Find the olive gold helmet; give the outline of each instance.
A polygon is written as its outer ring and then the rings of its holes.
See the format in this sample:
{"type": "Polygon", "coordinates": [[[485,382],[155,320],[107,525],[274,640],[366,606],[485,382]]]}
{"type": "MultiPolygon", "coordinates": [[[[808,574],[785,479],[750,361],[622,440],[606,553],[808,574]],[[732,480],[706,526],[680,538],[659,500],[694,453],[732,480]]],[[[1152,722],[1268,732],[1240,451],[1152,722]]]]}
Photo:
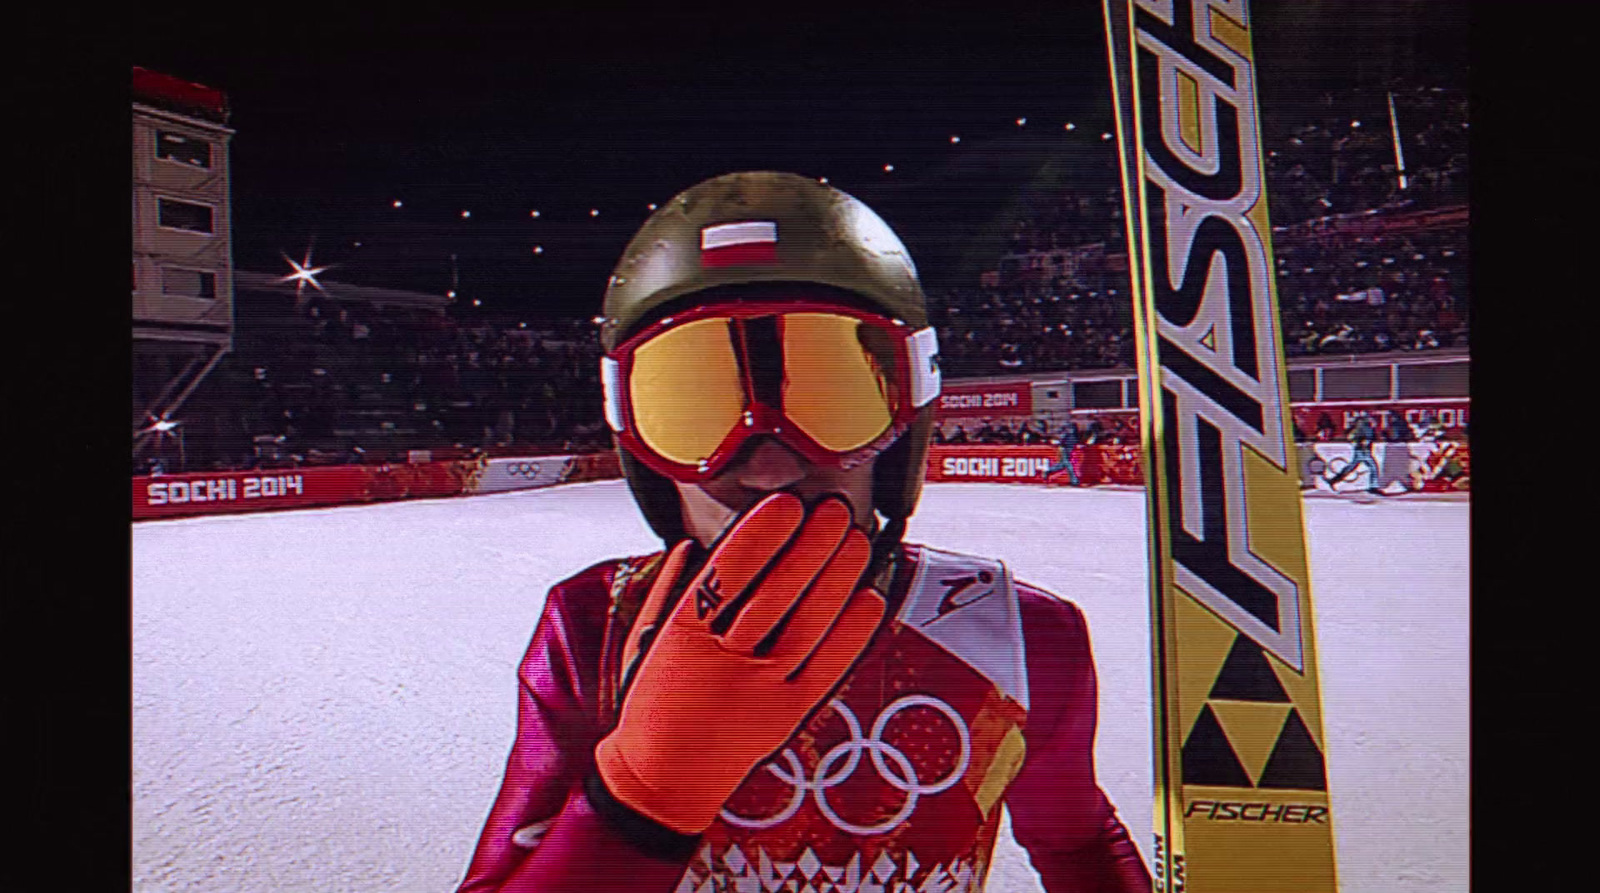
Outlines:
{"type": "MultiPolygon", "coordinates": [[[[608,356],[635,333],[668,315],[702,304],[782,294],[823,294],[920,330],[929,325],[925,299],[915,267],[904,245],[881,217],[856,198],[808,177],[781,172],[741,172],[715,177],[683,191],[653,213],[629,243],[608,282],[602,309],[601,342],[608,356]]],[[[896,545],[921,492],[933,422],[933,400],[923,403],[905,432],[877,456],[872,496],[875,509],[889,521],[882,546],[896,545]]],[[[686,537],[678,494],[671,481],[647,467],[619,443],[617,449],[625,477],[649,525],[669,544],[686,537]]],[[[937,389],[937,347],[930,330],[932,382],[937,389]]]]}

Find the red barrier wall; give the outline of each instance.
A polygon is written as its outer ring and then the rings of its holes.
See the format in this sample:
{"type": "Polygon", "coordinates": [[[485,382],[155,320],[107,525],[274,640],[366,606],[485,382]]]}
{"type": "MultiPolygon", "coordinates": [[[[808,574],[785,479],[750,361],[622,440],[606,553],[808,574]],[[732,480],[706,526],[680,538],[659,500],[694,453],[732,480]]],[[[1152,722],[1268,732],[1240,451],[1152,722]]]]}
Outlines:
{"type": "Polygon", "coordinates": [[[622,474],[619,460],[614,451],[575,457],[568,473],[564,479],[566,483],[620,478],[622,474]]]}
{"type": "MultiPolygon", "coordinates": [[[[1366,412],[1378,427],[1380,436],[1387,427],[1390,413],[1399,413],[1413,426],[1419,425],[1424,412],[1430,413],[1443,426],[1445,439],[1462,439],[1470,421],[1470,401],[1466,399],[1438,399],[1394,402],[1390,401],[1348,401],[1291,404],[1291,411],[1295,422],[1306,435],[1315,437],[1318,421],[1325,414],[1336,429],[1334,440],[1343,439],[1343,433],[1353,424],[1357,413],[1366,412]]],[[[1138,432],[1138,410],[1121,408],[1101,410],[1075,410],[1072,415],[1082,429],[1091,419],[1099,419],[1107,429],[1115,419],[1124,421],[1134,433],[1138,432]]],[[[1051,434],[1059,433],[1053,428],[1051,434]]]]}
{"type": "MultiPolygon", "coordinates": [[[[314,466],[283,470],[168,475],[132,478],[132,517],[137,520],[298,508],[417,498],[440,498],[477,492],[490,461],[486,457],[385,465],[314,466]]],[[[930,447],[927,480],[1068,485],[1092,486],[1102,484],[1143,485],[1139,445],[1078,445],[1069,458],[1075,475],[1060,467],[1060,448],[1044,445],[970,445],[930,447]]],[[[1382,429],[1387,413],[1398,412],[1414,423],[1429,410],[1446,429],[1444,440],[1455,441],[1470,418],[1468,400],[1430,401],[1297,404],[1292,410],[1303,431],[1314,435],[1316,421],[1325,412],[1342,433],[1358,411],[1369,411],[1382,429]]],[[[1408,478],[1412,490],[1467,489],[1471,457],[1464,443],[1452,443],[1447,450],[1441,445],[1437,458],[1418,459],[1408,478]]],[[[620,463],[613,451],[573,457],[561,483],[620,478],[620,463]]],[[[1007,385],[983,385],[952,389],[953,396],[1010,403],[1007,385]]],[[[1123,409],[1073,413],[1080,424],[1095,416],[1104,424],[1121,417],[1137,433],[1137,410],[1123,409]]]]}

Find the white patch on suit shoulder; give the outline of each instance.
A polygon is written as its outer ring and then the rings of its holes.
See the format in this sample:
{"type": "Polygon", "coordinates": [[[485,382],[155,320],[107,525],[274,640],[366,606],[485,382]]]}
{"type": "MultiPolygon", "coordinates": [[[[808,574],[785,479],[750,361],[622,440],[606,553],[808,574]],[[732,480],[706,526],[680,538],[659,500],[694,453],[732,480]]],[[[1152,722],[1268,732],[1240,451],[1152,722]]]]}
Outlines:
{"type": "Polygon", "coordinates": [[[916,569],[897,620],[927,637],[989,679],[1007,696],[1027,709],[1029,702],[1024,643],[1017,592],[1008,570],[1002,562],[920,546],[916,569]]]}

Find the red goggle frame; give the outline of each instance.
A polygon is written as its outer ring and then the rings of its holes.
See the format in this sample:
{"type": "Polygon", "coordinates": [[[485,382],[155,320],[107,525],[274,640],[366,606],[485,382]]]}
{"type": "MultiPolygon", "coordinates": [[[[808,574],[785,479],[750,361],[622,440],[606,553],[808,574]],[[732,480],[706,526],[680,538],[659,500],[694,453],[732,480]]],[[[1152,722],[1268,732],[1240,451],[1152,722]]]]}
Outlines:
{"type": "Polygon", "coordinates": [[[896,439],[940,390],[937,337],[931,326],[917,329],[899,320],[830,302],[802,300],[709,305],[674,314],[643,329],[600,360],[606,420],[625,448],[651,470],[683,483],[704,480],[724,470],[751,437],[772,436],[815,464],[846,468],[878,452],[896,439]]]}

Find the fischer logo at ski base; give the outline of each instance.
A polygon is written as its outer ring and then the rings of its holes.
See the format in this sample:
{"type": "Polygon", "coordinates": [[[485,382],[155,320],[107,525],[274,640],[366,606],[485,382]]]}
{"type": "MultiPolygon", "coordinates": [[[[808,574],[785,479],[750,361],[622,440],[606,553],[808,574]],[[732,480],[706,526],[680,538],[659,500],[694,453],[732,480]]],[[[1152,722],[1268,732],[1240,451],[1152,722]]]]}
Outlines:
{"type": "Polygon", "coordinates": [[[1253,802],[1198,800],[1189,801],[1184,818],[1199,817],[1214,821],[1275,822],[1289,824],[1327,824],[1329,811],[1325,805],[1315,804],[1274,804],[1262,801],[1253,802]]]}

